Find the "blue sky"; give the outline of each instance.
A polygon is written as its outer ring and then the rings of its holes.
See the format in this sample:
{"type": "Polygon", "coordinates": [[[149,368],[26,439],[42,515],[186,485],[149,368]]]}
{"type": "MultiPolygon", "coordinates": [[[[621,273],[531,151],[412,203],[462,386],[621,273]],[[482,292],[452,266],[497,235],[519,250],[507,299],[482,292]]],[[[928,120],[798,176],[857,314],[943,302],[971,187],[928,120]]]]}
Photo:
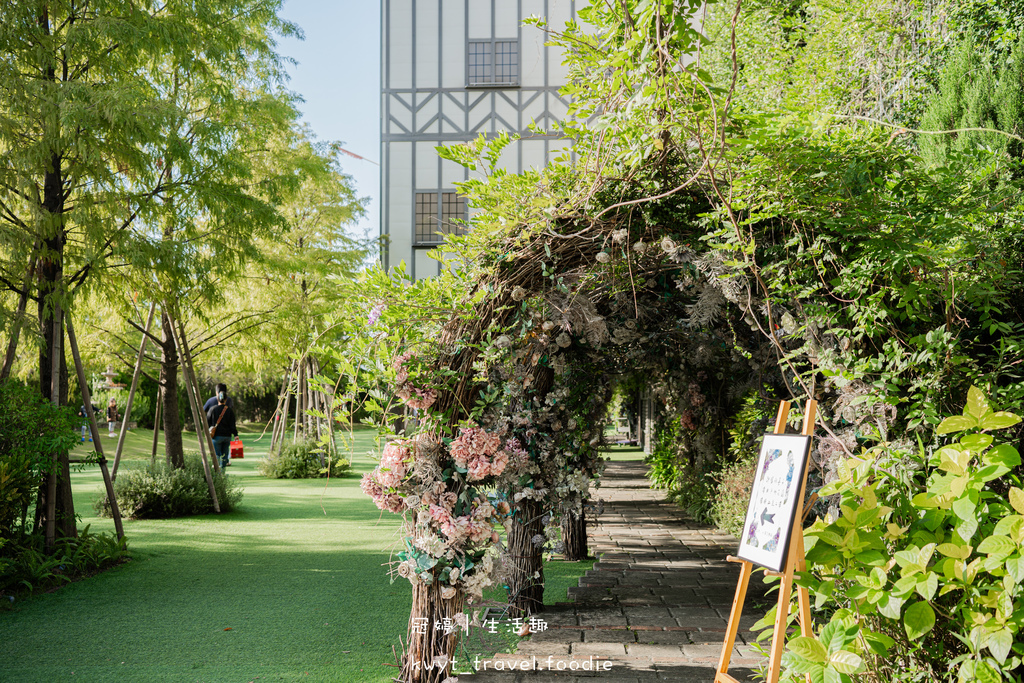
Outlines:
{"type": "MultiPolygon", "coordinates": [[[[283,55],[294,59],[299,63],[288,68],[291,78],[288,87],[306,101],[300,105],[304,121],[310,125],[319,140],[342,141],[346,149],[374,162],[380,162],[379,130],[380,0],[286,0],[280,16],[301,26],[306,40],[280,39],[277,50],[283,55]]],[[[343,155],[341,161],[345,172],[352,176],[358,196],[370,198],[365,216],[351,231],[361,235],[368,229],[373,237],[379,232],[379,166],[343,155]]]]}

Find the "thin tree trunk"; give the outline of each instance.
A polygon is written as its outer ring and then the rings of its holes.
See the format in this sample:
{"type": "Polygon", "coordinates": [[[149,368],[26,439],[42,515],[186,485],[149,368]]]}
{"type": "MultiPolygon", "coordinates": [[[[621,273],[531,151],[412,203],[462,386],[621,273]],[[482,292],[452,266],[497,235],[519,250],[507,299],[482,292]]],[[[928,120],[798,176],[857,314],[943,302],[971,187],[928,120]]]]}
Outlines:
{"type": "Polygon", "coordinates": [[[412,586],[412,606],[408,628],[408,641],[402,664],[401,680],[405,683],[440,683],[451,676],[451,661],[456,653],[461,629],[456,628],[446,636],[441,628],[435,628],[435,624],[455,623],[456,616],[462,614],[465,603],[465,593],[459,589],[452,598],[446,600],[441,595],[441,586],[436,582],[430,585],[418,584],[412,586]]]}
{"type": "Polygon", "coordinates": [[[284,404],[281,413],[281,421],[279,438],[277,444],[277,451],[278,455],[283,449],[283,443],[287,432],[289,416],[291,408],[291,381],[293,376],[297,370],[294,362],[293,362],[285,379],[284,385],[285,389],[284,404]]]}
{"type": "Polygon", "coordinates": [[[166,460],[171,468],[180,469],[184,467],[182,428],[178,402],[178,377],[179,359],[169,316],[164,312],[161,317],[163,333],[160,383],[162,390],[161,398],[163,403],[163,424],[166,460]]]}
{"type": "Polygon", "coordinates": [[[68,340],[68,344],[71,350],[81,392],[81,396],[95,449],[99,455],[99,464],[105,487],[118,539],[124,538],[123,524],[113,486],[113,478],[107,467],[107,462],[104,455],[100,432],[96,416],[92,408],[92,400],[73,325],[69,316],[65,316],[65,324],[68,340]]]}
{"type": "Polygon", "coordinates": [[[544,584],[542,555],[543,545],[533,542],[538,535],[543,537],[544,526],[541,520],[543,512],[540,502],[525,498],[513,505],[513,513],[508,539],[507,578],[508,582],[509,612],[516,616],[525,616],[543,611],[543,594],[544,584]]]}
{"type": "Polygon", "coordinates": [[[279,393],[279,397],[272,418],[274,422],[272,432],[271,442],[269,452],[273,454],[280,438],[282,434],[282,409],[287,391],[288,383],[292,369],[290,367],[285,374],[281,392],[279,393]]]}
{"type": "Polygon", "coordinates": [[[145,332],[142,336],[128,396],[122,418],[122,423],[116,448],[111,474],[112,479],[116,476],[128,429],[132,406],[142,368],[142,363],[145,356],[145,350],[155,311],[156,304],[154,301],[151,305],[145,327],[145,332]]]}
{"type": "Polygon", "coordinates": [[[302,420],[302,394],[303,380],[304,364],[300,359],[298,366],[296,385],[296,411],[294,425],[293,441],[298,441],[300,436],[300,427],[302,420]]]}
{"type": "MultiPolygon", "coordinates": [[[[45,549],[47,553],[52,552],[55,545],[56,521],[56,486],[60,461],[60,453],[54,452],[50,469],[47,479],[45,531],[45,549]]],[[[54,406],[60,406],[60,357],[62,352],[61,343],[63,337],[60,305],[54,301],[52,314],[53,340],[51,348],[51,393],[50,400],[54,406]]]]}
{"type": "MultiPolygon", "coordinates": [[[[156,457],[158,446],[160,429],[162,416],[163,392],[163,387],[158,387],[157,397],[153,427],[153,435],[151,455],[151,468],[155,467],[156,457]]],[[[170,466],[169,460],[167,465],[170,466]]]]}
{"type": "MultiPolygon", "coordinates": [[[[172,317],[172,324],[177,332],[177,336],[179,355],[182,361],[182,368],[186,391],[188,396],[196,425],[196,435],[201,456],[204,460],[205,467],[207,452],[213,464],[213,471],[220,473],[219,459],[215,456],[215,450],[203,409],[202,395],[200,393],[199,386],[185,332],[184,326],[179,319],[172,317]]],[[[207,478],[211,488],[211,493],[215,503],[214,508],[218,508],[214,491],[212,477],[208,474],[207,478]]]]}
{"type": "Polygon", "coordinates": [[[3,365],[0,369],[0,381],[7,379],[10,375],[15,360],[21,329],[25,320],[25,314],[35,272],[36,259],[35,254],[36,249],[33,250],[28,271],[24,280],[21,292],[19,296],[19,301],[12,327],[11,335],[6,352],[3,365]]]}
{"type": "MultiPolygon", "coordinates": [[[[186,392],[188,396],[196,427],[204,473],[208,486],[214,511],[220,513],[220,507],[210,466],[206,456],[206,451],[203,438],[203,432],[207,435],[206,428],[206,422],[202,417],[201,406],[198,402],[198,388],[195,384],[194,379],[189,371],[187,347],[184,337],[184,327],[178,326],[176,338],[180,355],[185,364],[183,368],[183,373],[186,384],[186,392]]],[[[172,331],[175,327],[175,318],[170,318],[172,331]]],[[[217,458],[211,449],[211,459],[217,458]]]]}
{"type": "Polygon", "coordinates": [[[564,559],[570,561],[581,561],[587,559],[588,555],[587,529],[585,512],[582,508],[578,514],[573,509],[565,510],[562,519],[561,527],[564,550],[564,559]]]}

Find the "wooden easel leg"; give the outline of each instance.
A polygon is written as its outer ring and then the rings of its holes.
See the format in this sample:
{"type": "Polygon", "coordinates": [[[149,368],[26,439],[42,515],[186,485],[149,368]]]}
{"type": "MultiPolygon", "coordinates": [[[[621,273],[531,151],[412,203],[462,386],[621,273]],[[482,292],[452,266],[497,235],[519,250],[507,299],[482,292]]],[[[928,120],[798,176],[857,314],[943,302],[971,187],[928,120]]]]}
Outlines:
{"type": "Polygon", "coordinates": [[[748,585],[752,571],[752,563],[745,561],[741,561],[741,572],[730,614],[729,620],[719,664],[716,673],[715,682],[732,680],[732,676],[723,679],[722,676],[727,676],[728,669],[739,626],[748,585]]]}
{"type": "MultiPolygon", "coordinates": [[[[801,628],[801,634],[804,636],[812,636],[812,622],[809,592],[807,588],[802,586],[797,586],[799,609],[799,617],[801,628]]],[[[806,570],[805,553],[802,530],[793,541],[796,546],[797,557],[795,569],[796,572],[802,572],[806,570]]]]}

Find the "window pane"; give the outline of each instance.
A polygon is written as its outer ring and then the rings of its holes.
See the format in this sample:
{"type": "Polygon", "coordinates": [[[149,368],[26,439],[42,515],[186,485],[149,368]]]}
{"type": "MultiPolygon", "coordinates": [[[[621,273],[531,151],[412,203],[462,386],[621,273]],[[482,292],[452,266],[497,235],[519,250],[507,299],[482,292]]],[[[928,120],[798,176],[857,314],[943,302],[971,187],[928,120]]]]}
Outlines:
{"type": "Polygon", "coordinates": [[[467,77],[469,85],[480,84],[492,83],[491,72],[491,41],[470,41],[468,47],[468,73],[467,77]]]}
{"type": "Polygon", "coordinates": [[[442,195],[442,210],[441,219],[444,232],[448,234],[463,234],[464,230],[464,226],[460,224],[453,222],[453,219],[461,221],[466,219],[466,203],[465,198],[454,192],[444,192],[442,195]]]}
{"type": "Polygon", "coordinates": [[[441,242],[442,237],[436,234],[440,228],[438,220],[437,207],[437,192],[417,192],[415,196],[415,243],[420,244],[429,244],[441,242]]]}
{"type": "Polygon", "coordinates": [[[502,84],[518,84],[518,45],[517,41],[495,41],[495,67],[494,82],[502,84]]]}

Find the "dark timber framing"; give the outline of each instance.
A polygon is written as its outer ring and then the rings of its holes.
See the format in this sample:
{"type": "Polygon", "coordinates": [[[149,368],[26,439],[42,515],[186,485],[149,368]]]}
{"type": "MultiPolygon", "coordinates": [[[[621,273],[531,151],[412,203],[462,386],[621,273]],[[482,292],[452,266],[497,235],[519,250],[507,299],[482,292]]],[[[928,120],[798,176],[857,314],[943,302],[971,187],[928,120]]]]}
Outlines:
{"type": "MultiPolygon", "coordinates": [[[[418,251],[437,247],[439,243],[421,243],[416,236],[416,192],[453,192],[451,167],[445,175],[445,162],[437,157],[436,170],[424,177],[417,154],[424,155],[423,147],[472,141],[482,133],[491,136],[505,130],[542,145],[543,164],[550,161],[554,136],[534,133],[527,128],[534,119],[547,129],[566,109],[569,101],[558,93],[561,84],[551,81],[553,48],[542,46],[535,71],[544,70],[542,79],[529,77],[524,51],[523,31],[524,3],[530,6],[527,16],[542,6],[545,18],[556,5],[565,18],[576,19],[576,0],[381,0],[381,211],[382,263],[387,269],[405,259],[410,279],[437,274],[440,264],[429,272],[417,272],[418,251]],[[492,47],[490,69],[495,71],[494,44],[513,41],[517,49],[515,83],[469,83],[469,41],[488,41],[492,47]],[[471,12],[489,12],[490,28],[471,30],[471,12]],[[392,45],[404,48],[407,43],[411,62],[399,66],[392,45]],[[461,52],[464,72],[456,78],[451,72],[452,56],[461,52]],[[499,11],[507,16],[514,2],[515,26],[499,20],[499,11]],[[451,18],[462,11],[462,31],[453,30],[451,18]],[[431,19],[436,21],[436,36],[423,34],[424,24],[434,33],[431,19]],[[409,207],[397,215],[392,206],[409,207]],[[434,55],[434,63],[423,55],[434,55]]],[[[516,144],[507,171],[524,171],[524,144],[516,144]]],[[[468,180],[469,172],[464,169],[455,175],[468,180]]]]}

